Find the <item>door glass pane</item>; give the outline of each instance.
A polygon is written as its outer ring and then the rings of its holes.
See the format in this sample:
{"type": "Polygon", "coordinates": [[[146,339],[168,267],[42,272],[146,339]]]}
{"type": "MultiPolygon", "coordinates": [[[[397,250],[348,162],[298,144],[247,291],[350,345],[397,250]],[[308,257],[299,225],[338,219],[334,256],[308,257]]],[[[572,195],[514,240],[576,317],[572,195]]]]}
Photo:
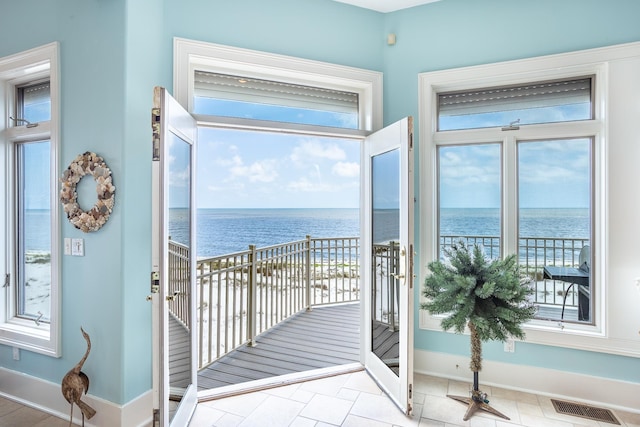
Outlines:
{"type": "MultiPolygon", "coordinates": [[[[173,299],[168,302],[169,318],[169,371],[170,399],[172,403],[179,402],[185,390],[192,382],[191,374],[190,307],[191,290],[190,283],[190,256],[191,252],[190,237],[191,229],[190,216],[191,170],[190,166],[191,150],[191,145],[172,134],[169,143],[169,153],[168,157],[169,175],[168,203],[169,207],[169,244],[168,251],[169,273],[167,295],[173,299]]],[[[170,417],[174,416],[171,408],[175,405],[170,405],[170,417]]]]}
{"type": "Polygon", "coordinates": [[[50,141],[18,144],[18,204],[19,208],[18,221],[18,249],[17,254],[18,260],[17,315],[45,322],[50,320],[51,253],[50,166],[50,141]]]}
{"type": "Polygon", "coordinates": [[[387,365],[395,374],[399,376],[399,281],[394,275],[399,273],[400,251],[400,149],[395,149],[371,158],[372,182],[372,238],[373,246],[371,298],[372,306],[372,334],[371,351],[387,365]]]}
{"type": "Polygon", "coordinates": [[[589,137],[579,139],[518,142],[519,224],[519,252],[520,262],[534,281],[536,302],[539,306],[537,318],[591,323],[593,285],[591,278],[591,213],[592,141],[589,137]]]}
{"type": "Polygon", "coordinates": [[[450,247],[453,242],[462,240],[468,245],[478,244],[483,248],[486,256],[493,259],[501,256],[501,144],[489,144],[442,146],[438,148],[439,219],[439,255],[443,258],[443,249],[450,247]]]}

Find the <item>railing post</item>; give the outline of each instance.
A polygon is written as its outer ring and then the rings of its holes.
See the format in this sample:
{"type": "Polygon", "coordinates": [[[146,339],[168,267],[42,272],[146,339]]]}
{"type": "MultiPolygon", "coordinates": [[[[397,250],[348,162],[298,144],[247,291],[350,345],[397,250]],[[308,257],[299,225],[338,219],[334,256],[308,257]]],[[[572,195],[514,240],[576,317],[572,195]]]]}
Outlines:
{"type": "Polygon", "coordinates": [[[398,285],[396,275],[400,272],[398,271],[399,265],[398,259],[399,253],[399,243],[392,241],[389,243],[390,247],[390,257],[388,263],[388,280],[387,293],[388,301],[389,331],[394,332],[396,331],[396,323],[395,319],[396,309],[396,288],[398,285]]]}
{"type": "Polygon", "coordinates": [[[306,301],[306,311],[312,311],[311,296],[311,236],[307,234],[306,238],[305,265],[306,263],[305,279],[306,301]]]}
{"type": "Polygon", "coordinates": [[[257,274],[256,245],[249,245],[250,252],[248,255],[249,266],[248,281],[248,291],[249,307],[247,315],[248,341],[249,346],[256,346],[256,324],[258,315],[257,310],[257,274]]]}

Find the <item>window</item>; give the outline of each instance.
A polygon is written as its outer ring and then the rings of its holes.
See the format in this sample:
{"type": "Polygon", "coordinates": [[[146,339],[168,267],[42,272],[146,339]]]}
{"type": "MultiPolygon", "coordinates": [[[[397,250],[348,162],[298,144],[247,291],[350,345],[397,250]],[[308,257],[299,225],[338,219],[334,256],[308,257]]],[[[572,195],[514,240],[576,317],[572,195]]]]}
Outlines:
{"type": "Polygon", "coordinates": [[[303,124],[340,127],[358,130],[358,94],[340,90],[294,84],[285,82],[252,78],[247,76],[228,75],[204,71],[194,71],[194,113],[198,114],[289,122],[303,124]]]}
{"type": "Polygon", "coordinates": [[[0,156],[5,167],[0,178],[4,194],[0,202],[0,217],[3,223],[0,271],[4,280],[0,313],[0,343],[55,356],[59,355],[58,339],[59,317],[58,285],[59,279],[58,253],[57,154],[58,105],[57,44],[52,44],[0,59],[0,94],[4,101],[1,108],[0,156]]]}
{"type": "Polygon", "coordinates": [[[593,104],[592,99],[593,77],[581,77],[554,81],[532,82],[522,84],[442,93],[438,93],[438,130],[442,131],[516,125],[565,122],[579,120],[588,120],[593,118],[593,104]]]}
{"type": "Polygon", "coordinates": [[[585,266],[592,260],[585,253],[593,243],[591,239],[591,140],[595,137],[533,140],[522,140],[517,133],[521,125],[527,124],[528,138],[554,134],[537,125],[556,122],[576,122],[575,135],[588,135],[591,130],[580,126],[581,121],[591,119],[592,101],[592,78],[574,78],[542,83],[535,82],[516,85],[441,93],[436,96],[440,128],[459,130],[457,135],[442,144],[436,143],[438,164],[439,256],[443,259],[443,252],[454,240],[481,246],[488,258],[496,258],[508,253],[518,253],[521,269],[530,279],[535,289],[533,299],[538,308],[537,318],[554,321],[591,323],[592,290],[596,286],[585,266]],[[500,143],[472,143],[478,132],[478,128],[487,128],[487,134],[500,143]],[[501,224],[513,218],[518,227],[507,228],[509,234],[503,240],[501,224]],[[507,165],[516,165],[514,173],[503,173],[502,157],[507,165]],[[585,257],[590,259],[584,266],[579,267],[585,257]],[[502,188],[513,189],[502,194],[502,188]],[[570,273],[581,277],[568,277],[570,273]],[[517,240],[517,246],[509,243],[517,240]]]}
{"type": "Polygon", "coordinates": [[[249,126],[258,129],[344,136],[364,137],[365,133],[382,128],[382,73],[314,61],[176,38],[174,42],[174,97],[190,112],[194,114],[200,123],[207,122],[236,128],[249,126]],[[293,118],[289,112],[294,110],[297,117],[293,118]],[[282,116],[288,117],[283,122],[282,116]]]}
{"type": "MultiPolygon", "coordinates": [[[[594,61],[593,56],[578,56],[542,58],[422,74],[419,79],[421,111],[421,170],[422,266],[443,256],[443,250],[455,239],[481,245],[488,257],[501,257],[515,253],[535,289],[534,300],[539,309],[536,318],[527,325],[527,336],[547,344],[583,346],[584,334],[605,334],[603,311],[608,290],[604,273],[603,234],[606,212],[596,201],[604,200],[603,159],[606,123],[604,114],[607,98],[607,63],[594,61]],[[566,332],[576,332],[574,341],[567,339],[566,332]],[[558,269],[576,276],[570,277],[558,269]]],[[[439,329],[439,319],[421,311],[421,327],[439,329]]]]}
{"type": "Polygon", "coordinates": [[[462,239],[468,244],[479,244],[484,250],[488,258],[499,258],[501,254],[501,145],[497,143],[471,144],[444,146],[438,147],[438,163],[439,227],[438,234],[440,242],[438,249],[440,259],[444,259],[443,249],[451,248],[451,244],[462,239]]]}
{"type": "Polygon", "coordinates": [[[527,275],[531,277],[535,292],[534,299],[538,306],[537,318],[565,322],[577,322],[592,323],[593,290],[597,284],[591,279],[591,246],[592,156],[593,138],[570,138],[572,139],[517,141],[518,197],[518,249],[520,264],[527,275]],[[562,276],[569,274],[576,276],[571,278],[562,276]]]}

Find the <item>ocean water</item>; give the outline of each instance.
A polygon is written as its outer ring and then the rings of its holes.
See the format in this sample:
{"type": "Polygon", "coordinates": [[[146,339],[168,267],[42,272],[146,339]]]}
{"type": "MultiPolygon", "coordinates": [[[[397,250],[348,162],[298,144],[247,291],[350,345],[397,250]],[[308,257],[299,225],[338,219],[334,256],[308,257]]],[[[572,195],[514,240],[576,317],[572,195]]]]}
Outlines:
{"type": "MultiPolygon", "coordinates": [[[[519,218],[520,238],[566,238],[589,239],[590,221],[588,209],[574,208],[558,208],[556,209],[521,209],[519,218]]],[[[454,208],[450,209],[441,209],[440,222],[441,235],[466,236],[500,236],[500,224],[499,209],[463,209],[454,208]]]]}
{"type": "MultiPolygon", "coordinates": [[[[199,209],[197,213],[197,257],[211,257],[246,250],[251,243],[259,248],[304,239],[307,234],[315,238],[348,237],[359,236],[359,209],[199,209]]],[[[520,219],[520,237],[589,239],[589,209],[522,209],[520,219]]],[[[500,236],[499,209],[443,209],[440,218],[441,235],[466,236],[500,236]]],[[[397,238],[394,234],[397,229],[398,212],[380,211],[374,218],[374,242],[382,242],[397,238]]],[[[171,213],[170,232],[173,240],[186,241],[186,212],[175,208],[171,213]]]]}
{"type": "Polygon", "coordinates": [[[258,248],[305,239],[307,235],[316,238],[345,237],[359,237],[359,222],[358,209],[198,209],[197,214],[197,226],[196,233],[198,257],[207,257],[247,250],[250,244],[255,244],[258,248]]]}

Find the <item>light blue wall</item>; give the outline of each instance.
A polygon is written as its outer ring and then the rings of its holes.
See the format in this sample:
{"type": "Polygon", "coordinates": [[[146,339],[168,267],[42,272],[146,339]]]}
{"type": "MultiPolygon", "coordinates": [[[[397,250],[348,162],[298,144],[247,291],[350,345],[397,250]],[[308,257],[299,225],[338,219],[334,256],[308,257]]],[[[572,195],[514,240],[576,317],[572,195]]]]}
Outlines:
{"type": "Polygon", "coordinates": [[[270,1],[254,0],[219,1],[197,0],[186,1],[166,0],[165,44],[175,36],[191,39],[311,59],[381,71],[383,62],[382,53],[385,38],[381,31],[384,15],[368,10],[325,0],[276,0],[270,1]]]}
{"type": "Polygon", "coordinates": [[[125,78],[124,67],[125,22],[124,17],[124,0],[101,1],[71,0],[42,1],[29,0],[17,2],[3,1],[0,16],[0,57],[55,41],[60,42],[61,99],[61,130],[60,173],[77,154],[90,150],[102,155],[112,171],[117,191],[115,208],[110,220],[100,232],[85,234],[72,227],[61,212],[62,237],[85,238],[85,257],[62,257],[61,295],[62,299],[62,357],[58,359],[22,351],[20,361],[12,361],[10,347],[0,346],[0,365],[59,384],[64,374],[83,356],[85,343],[80,333],[80,325],[90,334],[93,346],[91,354],[84,368],[91,380],[91,393],[114,402],[122,402],[123,328],[123,225],[123,196],[126,192],[123,170],[123,115],[125,78]]]}
{"type": "Polygon", "coordinates": [[[126,21],[125,86],[123,95],[122,118],[124,126],[124,134],[122,152],[124,191],[119,194],[123,218],[122,235],[123,243],[119,254],[122,265],[122,329],[118,332],[123,336],[122,370],[121,390],[122,402],[127,402],[149,389],[152,382],[150,365],[151,357],[151,304],[145,300],[150,291],[151,211],[151,115],[153,87],[157,85],[167,85],[166,80],[171,70],[163,69],[164,57],[171,57],[171,51],[159,48],[162,35],[163,9],[159,0],[135,0],[126,2],[126,21]]]}
{"type": "MultiPolygon", "coordinates": [[[[407,115],[417,116],[417,76],[418,72],[546,54],[640,40],[640,27],[634,20],[640,13],[640,2],[633,0],[539,0],[532,2],[505,0],[448,0],[386,15],[326,0],[238,0],[234,1],[184,0],[23,0],[19,2],[3,1],[0,16],[0,57],[54,41],[61,42],[62,122],[60,173],[77,154],[91,149],[103,156],[111,168],[117,188],[115,209],[108,224],[97,233],[83,234],[61,219],[63,237],[84,237],[86,257],[63,257],[62,304],[62,358],[56,359],[22,351],[22,360],[13,362],[10,347],[0,346],[0,366],[58,383],[69,368],[78,361],[84,351],[80,324],[92,335],[93,349],[84,369],[91,378],[91,394],[120,405],[125,403],[151,388],[151,350],[150,305],[145,300],[149,286],[150,244],[150,115],[152,87],[157,84],[172,88],[172,49],[175,36],[377,70],[385,72],[385,124],[407,115]],[[385,43],[387,33],[396,32],[398,43],[390,48],[385,43]]],[[[585,373],[640,382],[636,359],[541,346],[524,343],[515,354],[504,354],[498,344],[485,345],[485,359],[585,373]]],[[[468,340],[462,336],[416,330],[416,348],[462,355],[468,354],[468,340]]]]}

